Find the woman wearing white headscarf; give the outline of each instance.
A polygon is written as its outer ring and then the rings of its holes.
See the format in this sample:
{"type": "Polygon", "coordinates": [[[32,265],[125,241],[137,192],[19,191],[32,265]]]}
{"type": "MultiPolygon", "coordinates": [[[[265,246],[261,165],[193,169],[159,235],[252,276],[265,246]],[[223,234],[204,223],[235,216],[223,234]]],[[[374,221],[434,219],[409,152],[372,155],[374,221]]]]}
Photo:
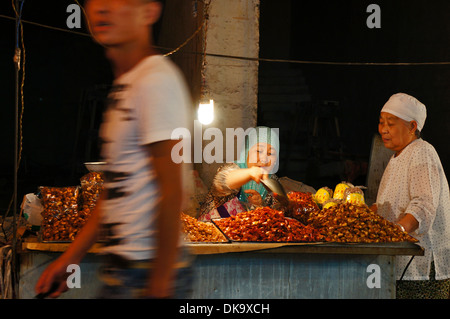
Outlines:
{"type": "Polygon", "coordinates": [[[413,97],[399,92],[389,99],[381,110],[378,129],[385,147],[395,152],[387,165],[380,183],[376,203],[372,208],[385,218],[396,223],[405,231],[417,239],[425,252],[425,256],[415,256],[409,266],[407,265],[412,257],[406,256],[397,257],[397,298],[449,298],[450,274],[450,199],[448,183],[438,155],[434,147],[420,137],[426,118],[426,106],[413,97]],[[399,280],[406,266],[408,267],[404,275],[403,280],[399,280]]]}
{"type": "Polygon", "coordinates": [[[275,130],[270,128],[261,126],[251,130],[245,137],[245,141],[240,153],[239,159],[233,163],[228,163],[219,168],[215,176],[210,190],[204,202],[200,208],[199,220],[206,221],[217,218],[223,218],[235,215],[240,212],[262,206],[271,206],[277,203],[260,182],[261,179],[268,178],[279,179],[275,174],[278,167],[279,139],[275,130]]]}

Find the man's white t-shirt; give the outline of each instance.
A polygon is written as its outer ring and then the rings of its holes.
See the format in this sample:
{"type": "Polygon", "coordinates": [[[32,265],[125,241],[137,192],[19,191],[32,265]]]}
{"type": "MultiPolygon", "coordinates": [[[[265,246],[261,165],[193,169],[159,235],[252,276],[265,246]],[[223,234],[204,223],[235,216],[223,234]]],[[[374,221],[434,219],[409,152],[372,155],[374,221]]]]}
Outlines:
{"type": "Polygon", "coordinates": [[[105,187],[107,194],[102,211],[103,239],[107,242],[102,252],[116,254],[131,260],[140,260],[152,258],[155,246],[156,226],[156,208],[160,199],[160,194],[148,150],[148,144],[170,139],[174,128],[189,128],[191,105],[190,97],[182,75],[170,59],[159,55],[154,55],[146,58],[132,69],[115,80],[108,99],[108,108],[105,112],[100,131],[102,146],[101,156],[106,163],[105,176],[105,187]]]}

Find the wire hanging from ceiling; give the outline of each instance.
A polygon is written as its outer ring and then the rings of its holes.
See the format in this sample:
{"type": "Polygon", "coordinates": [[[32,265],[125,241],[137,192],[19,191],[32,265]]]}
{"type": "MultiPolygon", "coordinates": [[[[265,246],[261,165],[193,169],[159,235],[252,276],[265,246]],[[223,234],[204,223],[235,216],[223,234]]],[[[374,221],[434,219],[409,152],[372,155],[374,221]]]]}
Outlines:
{"type": "MultiPolygon", "coordinates": [[[[308,60],[286,59],[269,58],[259,57],[248,57],[205,52],[189,51],[183,51],[179,53],[190,54],[194,54],[220,58],[223,58],[258,62],[286,63],[295,64],[323,65],[346,66],[434,66],[450,65],[450,61],[444,61],[408,62],[369,62],[347,61],[320,61],[308,60]]],[[[202,29],[206,27],[207,23],[207,19],[205,19],[195,31],[181,44],[175,48],[170,48],[158,46],[153,46],[156,48],[168,52],[163,55],[167,56],[177,53],[199,34],[202,29]]],[[[91,38],[91,34],[83,32],[74,31],[47,25],[26,20],[22,20],[22,22],[28,24],[48,29],[91,38]]],[[[0,18],[14,20],[15,18],[0,14],[0,18]]]]}

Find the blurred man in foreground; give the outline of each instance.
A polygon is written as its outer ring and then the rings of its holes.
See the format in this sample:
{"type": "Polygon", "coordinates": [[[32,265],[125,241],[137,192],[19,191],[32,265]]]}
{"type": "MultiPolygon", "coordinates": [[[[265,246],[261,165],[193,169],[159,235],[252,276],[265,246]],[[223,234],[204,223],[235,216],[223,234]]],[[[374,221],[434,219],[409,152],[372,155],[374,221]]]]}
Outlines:
{"type": "Polygon", "coordinates": [[[171,133],[176,128],[189,126],[189,110],[191,101],[181,73],[169,59],[161,55],[153,48],[152,27],[161,16],[162,4],[159,0],[86,0],[85,7],[91,32],[95,40],[105,47],[106,57],[111,61],[115,79],[109,98],[109,105],[105,113],[100,132],[103,159],[107,164],[105,170],[105,190],[88,222],[68,249],[44,271],[36,286],[36,293],[44,293],[57,286],[51,297],[57,297],[66,289],[66,269],[69,264],[79,264],[91,246],[104,234],[105,245],[103,251],[107,261],[102,276],[104,286],[99,297],[110,298],[183,298],[189,286],[190,276],[189,258],[180,241],[180,214],[184,197],[182,164],[176,164],[171,158],[172,147],[180,141],[171,140],[171,133]]]}

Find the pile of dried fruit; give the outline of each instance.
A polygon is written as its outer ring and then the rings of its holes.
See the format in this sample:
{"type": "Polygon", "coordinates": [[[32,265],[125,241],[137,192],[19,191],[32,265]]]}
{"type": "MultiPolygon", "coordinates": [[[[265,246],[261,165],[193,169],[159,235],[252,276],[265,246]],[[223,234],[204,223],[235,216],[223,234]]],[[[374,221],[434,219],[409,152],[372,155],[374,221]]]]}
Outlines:
{"type": "Polygon", "coordinates": [[[261,207],[254,210],[237,214],[236,216],[215,220],[214,221],[220,228],[231,240],[240,241],[245,241],[296,242],[304,242],[319,241],[323,238],[318,231],[311,226],[305,226],[295,219],[290,219],[285,217],[283,212],[274,210],[268,207],[261,207]]]}
{"type": "Polygon", "coordinates": [[[79,214],[79,187],[41,187],[41,193],[44,210],[41,214],[43,218],[41,227],[42,231],[42,236],[44,240],[52,241],[69,240],[69,238],[75,234],[78,228],[79,214]]]}
{"type": "Polygon", "coordinates": [[[417,240],[401,230],[398,226],[390,222],[371,210],[366,206],[356,205],[349,203],[343,203],[341,204],[315,212],[311,212],[305,219],[308,224],[313,226],[320,231],[323,236],[325,241],[334,242],[376,243],[383,242],[417,242],[417,240]]]}
{"type": "Polygon", "coordinates": [[[223,234],[211,223],[207,222],[202,222],[184,213],[181,213],[182,229],[183,232],[186,236],[185,240],[192,242],[226,242],[227,240],[223,234]]]}
{"type": "Polygon", "coordinates": [[[80,180],[81,184],[81,194],[80,192],[81,199],[81,203],[82,209],[88,212],[92,211],[93,207],[94,209],[97,201],[100,196],[101,192],[103,191],[104,187],[103,185],[104,181],[102,173],[96,172],[90,172],[82,177],[80,180]]]}
{"type": "Polygon", "coordinates": [[[44,209],[41,214],[43,218],[41,226],[42,239],[45,241],[72,241],[85,224],[89,218],[103,189],[103,179],[101,173],[91,172],[81,178],[81,186],[65,187],[40,187],[41,198],[44,209]]]}

